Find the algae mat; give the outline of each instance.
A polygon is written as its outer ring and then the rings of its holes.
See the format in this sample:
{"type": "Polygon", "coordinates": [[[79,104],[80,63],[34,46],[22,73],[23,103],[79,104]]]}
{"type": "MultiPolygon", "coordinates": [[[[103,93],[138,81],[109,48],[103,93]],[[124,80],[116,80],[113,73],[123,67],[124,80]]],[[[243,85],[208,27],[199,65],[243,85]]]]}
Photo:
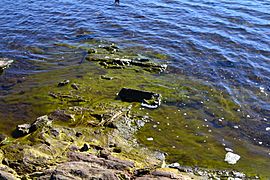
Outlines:
{"type": "MultiPolygon", "coordinates": [[[[10,134],[17,124],[34,121],[36,117],[49,113],[57,109],[66,109],[70,107],[89,107],[104,106],[108,103],[118,104],[127,107],[132,105],[132,111],[150,117],[151,121],[145,124],[138,132],[136,136],[139,142],[152,149],[159,150],[168,154],[166,158],[168,163],[178,162],[183,165],[216,169],[225,169],[242,171],[251,176],[269,177],[268,170],[270,166],[268,162],[269,156],[266,148],[253,145],[242,135],[238,127],[241,122],[246,115],[243,109],[233,102],[229,96],[222,91],[215,88],[209,84],[178,74],[157,73],[144,69],[134,67],[124,68],[105,68],[96,62],[88,62],[86,61],[81,64],[68,67],[58,70],[27,76],[24,81],[14,86],[11,94],[5,96],[2,102],[6,106],[1,108],[1,120],[6,122],[0,126],[3,133],[10,134]],[[130,103],[122,102],[116,98],[118,93],[122,87],[132,88],[156,92],[162,94],[162,104],[160,108],[153,110],[145,109],[141,107],[140,103],[130,103]],[[229,148],[242,157],[235,165],[230,165],[223,161],[226,153],[225,148],[229,148]],[[68,78],[71,82],[66,86],[58,87],[58,83],[68,78]],[[80,90],[75,89],[70,85],[75,83],[80,90]]],[[[84,119],[85,122],[91,121],[91,117],[85,116],[84,119]]]]}

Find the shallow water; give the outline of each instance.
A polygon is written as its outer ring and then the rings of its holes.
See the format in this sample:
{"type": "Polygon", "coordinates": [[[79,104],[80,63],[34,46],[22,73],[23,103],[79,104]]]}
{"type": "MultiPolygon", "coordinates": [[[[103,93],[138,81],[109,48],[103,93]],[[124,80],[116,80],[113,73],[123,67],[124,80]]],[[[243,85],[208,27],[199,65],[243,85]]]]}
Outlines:
{"type": "MultiPolygon", "coordinates": [[[[0,5],[0,57],[6,57],[16,60],[13,66],[2,75],[0,81],[1,96],[11,93],[13,85],[22,81],[25,75],[46,71],[76,64],[81,61],[84,51],[71,49],[55,45],[60,43],[71,44],[83,42],[90,39],[100,39],[114,42],[125,48],[135,48],[169,55],[168,62],[170,66],[169,71],[176,76],[186,75],[195,80],[197,79],[206,84],[215,86],[227,92],[231,97],[244,111],[241,125],[245,126],[242,135],[258,146],[265,146],[269,152],[270,132],[265,129],[270,126],[270,35],[270,1],[246,0],[237,1],[223,0],[199,0],[159,0],[133,1],[129,0],[121,1],[121,6],[114,6],[112,2],[101,0],[96,2],[88,0],[57,0],[53,1],[37,0],[19,0],[15,1],[1,0],[0,5]],[[11,76],[17,78],[11,80],[11,76]]],[[[0,111],[5,111],[2,100],[0,111]]],[[[181,104],[176,104],[179,108],[184,108],[181,104]]]]}

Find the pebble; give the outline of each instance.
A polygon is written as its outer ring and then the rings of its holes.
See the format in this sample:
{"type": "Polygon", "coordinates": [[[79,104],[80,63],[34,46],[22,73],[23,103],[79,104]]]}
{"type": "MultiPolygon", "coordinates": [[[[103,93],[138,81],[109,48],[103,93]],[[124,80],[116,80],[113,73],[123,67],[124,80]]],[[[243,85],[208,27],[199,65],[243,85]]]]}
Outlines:
{"type": "Polygon", "coordinates": [[[235,125],[236,126],[232,126],[236,129],[240,128],[239,127],[235,125]]]}
{"type": "Polygon", "coordinates": [[[266,127],[266,131],[270,131],[270,127],[266,127]]]}
{"type": "Polygon", "coordinates": [[[184,116],[188,115],[186,114],[188,113],[184,113],[184,116]]]}

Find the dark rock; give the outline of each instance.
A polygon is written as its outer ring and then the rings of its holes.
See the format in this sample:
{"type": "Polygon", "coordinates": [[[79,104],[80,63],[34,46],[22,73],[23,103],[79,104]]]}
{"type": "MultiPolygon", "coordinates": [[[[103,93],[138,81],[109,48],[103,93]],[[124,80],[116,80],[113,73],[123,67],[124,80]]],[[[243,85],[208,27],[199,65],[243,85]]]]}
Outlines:
{"type": "Polygon", "coordinates": [[[75,136],[76,134],[76,137],[79,137],[83,135],[81,132],[76,132],[75,136]]]}
{"type": "Polygon", "coordinates": [[[20,124],[22,125],[17,125],[17,128],[16,129],[12,134],[13,137],[18,138],[26,135],[29,134],[31,126],[31,124],[20,124]]]}
{"type": "Polygon", "coordinates": [[[81,152],[88,151],[90,148],[89,144],[86,144],[86,142],[80,150],[81,152]]]}
{"type": "Polygon", "coordinates": [[[162,95],[151,92],[139,90],[132,89],[126,88],[122,88],[118,95],[122,101],[133,102],[141,102],[143,107],[152,108],[157,108],[160,106],[161,102],[161,96],[162,95]]]}
{"type": "Polygon", "coordinates": [[[151,170],[149,168],[146,168],[142,169],[138,169],[134,171],[134,175],[138,177],[141,176],[143,176],[151,173],[150,172],[151,170]]]}
{"type": "Polygon", "coordinates": [[[58,129],[53,128],[53,129],[50,130],[51,134],[56,137],[58,137],[60,133],[58,129]]]}
{"type": "Polygon", "coordinates": [[[107,127],[116,129],[117,127],[116,123],[112,122],[109,122],[105,124],[106,126],[107,127]]]}
{"type": "Polygon", "coordinates": [[[71,87],[76,90],[79,90],[79,88],[77,84],[73,83],[72,85],[71,83],[71,87]]]}
{"type": "Polygon", "coordinates": [[[58,83],[58,87],[61,87],[66,85],[69,84],[70,81],[68,80],[64,80],[58,83]]]}
{"type": "Polygon", "coordinates": [[[123,150],[119,147],[115,147],[113,150],[113,152],[117,153],[121,153],[122,151],[123,150]]]}
{"type": "Polygon", "coordinates": [[[49,91],[49,96],[50,96],[56,99],[58,96],[57,94],[50,92],[49,91]]]}

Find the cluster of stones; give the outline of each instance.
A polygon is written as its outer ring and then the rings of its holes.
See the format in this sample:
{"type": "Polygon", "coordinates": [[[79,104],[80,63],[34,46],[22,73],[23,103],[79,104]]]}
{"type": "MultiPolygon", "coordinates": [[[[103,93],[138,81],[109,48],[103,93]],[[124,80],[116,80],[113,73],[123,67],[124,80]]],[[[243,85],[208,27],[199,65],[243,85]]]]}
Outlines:
{"type": "Polygon", "coordinates": [[[120,69],[126,68],[129,67],[138,67],[151,72],[163,72],[166,70],[167,66],[166,64],[159,64],[155,63],[148,58],[147,57],[131,56],[125,56],[127,55],[122,56],[121,53],[117,53],[121,50],[115,45],[113,44],[109,46],[99,46],[98,48],[94,49],[89,49],[88,52],[88,56],[85,58],[89,61],[94,61],[99,62],[100,65],[105,68],[120,69]]]}

